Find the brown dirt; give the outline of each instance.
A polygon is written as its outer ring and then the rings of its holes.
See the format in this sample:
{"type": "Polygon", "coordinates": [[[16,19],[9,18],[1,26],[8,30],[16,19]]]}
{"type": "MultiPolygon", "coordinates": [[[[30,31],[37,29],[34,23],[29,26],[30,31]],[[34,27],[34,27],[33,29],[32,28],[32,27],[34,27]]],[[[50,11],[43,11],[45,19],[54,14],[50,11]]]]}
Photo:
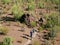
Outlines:
{"type": "Polygon", "coordinates": [[[20,36],[24,36],[22,35],[25,34],[29,35],[29,33],[31,29],[26,26],[27,25],[23,26],[23,24],[18,25],[16,22],[11,22],[9,27],[7,24],[8,22],[5,23],[2,23],[3,26],[5,26],[9,29],[9,33],[8,31],[7,35],[0,35],[0,41],[2,41],[5,36],[11,36],[12,37],[14,41],[13,40],[13,45],[22,45],[28,40],[20,36]],[[21,30],[22,26],[24,27],[24,32],[18,30],[21,30]],[[22,43],[19,42],[22,41],[22,43]]]}

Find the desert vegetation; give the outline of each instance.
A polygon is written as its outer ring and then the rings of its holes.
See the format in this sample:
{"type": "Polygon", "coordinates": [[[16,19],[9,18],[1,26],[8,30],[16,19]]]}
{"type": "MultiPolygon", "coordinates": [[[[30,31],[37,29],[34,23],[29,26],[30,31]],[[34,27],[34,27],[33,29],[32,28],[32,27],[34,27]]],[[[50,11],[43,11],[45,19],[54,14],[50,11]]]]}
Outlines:
{"type": "Polygon", "coordinates": [[[30,45],[28,44],[35,45],[59,45],[60,39],[60,34],[59,36],[60,32],[60,5],[59,0],[0,0],[0,45],[25,45],[23,44],[30,45]],[[35,33],[36,31],[36,35],[35,33]],[[15,39],[12,39],[13,38],[15,39]]]}
{"type": "Polygon", "coordinates": [[[9,30],[8,29],[7,27],[0,26],[0,34],[7,34],[9,30]]]}

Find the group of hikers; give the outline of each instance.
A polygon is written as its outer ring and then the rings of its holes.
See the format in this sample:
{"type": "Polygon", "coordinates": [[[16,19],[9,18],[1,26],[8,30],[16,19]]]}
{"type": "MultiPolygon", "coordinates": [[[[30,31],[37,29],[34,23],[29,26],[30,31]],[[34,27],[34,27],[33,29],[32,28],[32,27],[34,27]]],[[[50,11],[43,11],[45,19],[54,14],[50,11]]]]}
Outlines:
{"type": "MultiPolygon", "coordinates": [[[[24,14],[22,18],[23,20],[21,21],[25,20],[24,21],[29,28],[30,26],[30,22],[31,18],[30,20],[30,14],[26,13],[28,14],[24,14]]],[[[38,21],[36,23],[40,25],[40,26],[43,25],[43,17],[40,17],[38,21]]],[[[30,30],[30,34],[31,40],[35,31],[34,27],[31,32],[30,30]]],[[[22,26],[22,30],[25,30],[23,28],[22,26]]]]}
{"type": "Polygon", "coordinates": [[[25,24],[29,27],[31,27],[31,24],[29,24],[33,21],[35,21],[37,26],[37,24],[42,25],[43,24],[43,20],[44,21],[42,16],[36,21],[34,17],[27,13],[25,14],[23,14],[23,15],[20,20],[20,21],[25,22],[25,24]]]}

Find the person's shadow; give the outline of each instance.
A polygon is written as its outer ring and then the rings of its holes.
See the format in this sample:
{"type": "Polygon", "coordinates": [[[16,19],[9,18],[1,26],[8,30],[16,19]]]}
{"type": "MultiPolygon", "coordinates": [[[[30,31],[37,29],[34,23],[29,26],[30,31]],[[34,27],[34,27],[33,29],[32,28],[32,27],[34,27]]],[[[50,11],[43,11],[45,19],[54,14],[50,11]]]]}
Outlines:
{"type": "Polygon", "coordinates": [[[27,34],[22,34],[28,37],[31,37],[27,34]]]}
{"type": "Polygon", "coordinates": [[[29,35],[25,34],[22,34],[24,35],[20,37],[31,40],[29,35]]]}
{"type": "Polygon", "coordinates": [[[2,20],[7,21],[14,21],[15,23],[15,18],[9,17],[5,16],[7,17],[2,17],[2,20]]]}
{"type": "Polygon", "coordinates": [[[1,32],[0,31],[0,35],[7,35],[5,34],[1,32]]]}

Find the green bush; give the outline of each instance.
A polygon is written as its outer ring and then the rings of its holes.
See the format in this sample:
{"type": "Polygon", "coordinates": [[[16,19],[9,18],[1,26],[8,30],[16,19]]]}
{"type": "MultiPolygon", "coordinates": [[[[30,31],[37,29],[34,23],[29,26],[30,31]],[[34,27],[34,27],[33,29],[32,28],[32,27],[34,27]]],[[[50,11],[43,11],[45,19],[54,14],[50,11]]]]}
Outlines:
{"type": "Polygon", "coordinates": [[[58,5],[59,4],[59,0],[45,0],[45,2],[49,2],[50,3],[51,2],[53,4],[57,4],[58,5]]]}
{"type": "Polygon", "coordinates": [[[23,1],[25,0],[15,0],[15,4],[20,5],[18,6],[22,6],[23,5],[23,1]]]}
{"type": "Polygon", "coordinates": [[[58,17],[56,16],[59,16],[55,14],[57,13],[52,13],[46,18],[47,22],[46,25],[43,27],[50,31],[49,35],[51,39],[55,39],[53,38],[56,37],[56,32],[57,34],[58,29],[55,29],[58,27],[54,27],[58,25],[58,17]]]}
{"type": "Polygon", "coordinates": [[[58,24],[60,27],[60,15],[58,18],[58,24]]]}
{"type": "Polygon", "coordinates": [[[10,0],[0,0],[5,4],[6,4],[12,1],[10,0]]]}
{"type": "Polygon", "coordinates": [[[48,2],[50,0],[45,0],[45,2],[48,2]]]}
{"type": "Polygon", "coordinates": [[[46,28],[51,28],[52,26],[52,25],[51,21],[47,21],[46,25],[44,25],[44,28],[48,29],[46,28]]]}
{"type": "Polygon", "coordinates": [[[21,19],[19,18],[23,15],[23,11],[22,11],[20,7],[19,9],[19,6],[15,4],[15,6],[14,4],[12,8],[12,12],[14,16],[14,17],[16,20],[21,19]]]}
{"type": "Polygon", "coordinates": [[[35,4],[33,3],[28,3],[28,8],[26,9],[30,10],[34,10],[35,8],[35,4]]]}
{"type": "Polygon", "coordinates": [[[51,13],[49,17],[51,18],[52,22],[53,23],[55,24],[53,25],[58,25],[58,14],[56,13],[51,13]]]}
{"type": "Polygon", "coordinates": [[[54,39],[56,36],[57,30],[53,29],[55,28],[53,26],[51,30],[49,30],[50,32],[50,39],[54,39]]]}
{"type": "Polygon", "coordinates": [[[40,26],[38,29],[39,32],[43,30],[43,27],[40,26]]]}
{"type": "Polygon", "coordinates": [[[45,6],[43,2],[39,2],[38,5],[39,8],[44,8],[45,6]]]}
{"type": "Polygon", "coordinates": [[[3,45],[12,45],[13,41],[11,37],[5,37],[3,41],[3,45]]]}
{"type": "Polygon", "coordinates": [[[59,4],[59,0],[50,0],[51,2],[51,3],[55,4],[59,4]]]}
{"type": "Polygon", "coordinates": [[[49,14],[51,15],[46,15],[45,18],[47,22],[45,26],[43,27],[47,28],[51,28],[52,26],[55,27],[53,26],[58,25],[58,15],[54,13],[49,14]]]}
{"type": "Polygon", "coordinates": [[[31,27],[35,27],[36,26],[36,22],[34,21],[32,21],[31,23],[30,21],[31,27]]]}
{"type": "Polygon", "coordinates": [[[55,26],[54,29],[55,30],[58,32],[60,32],[60,26],[55,26]]]}
{"type": "Polygon", "coordinates": [[[27,0],[28,3],[30,3],[34,1],[35,0],[27,0]]]}
{"type": "Polygon", "coordinates": [[[0,26],[0,33],[7,34],[9,30],[7,29],[9,28],[5,27],[0,26]]]}

